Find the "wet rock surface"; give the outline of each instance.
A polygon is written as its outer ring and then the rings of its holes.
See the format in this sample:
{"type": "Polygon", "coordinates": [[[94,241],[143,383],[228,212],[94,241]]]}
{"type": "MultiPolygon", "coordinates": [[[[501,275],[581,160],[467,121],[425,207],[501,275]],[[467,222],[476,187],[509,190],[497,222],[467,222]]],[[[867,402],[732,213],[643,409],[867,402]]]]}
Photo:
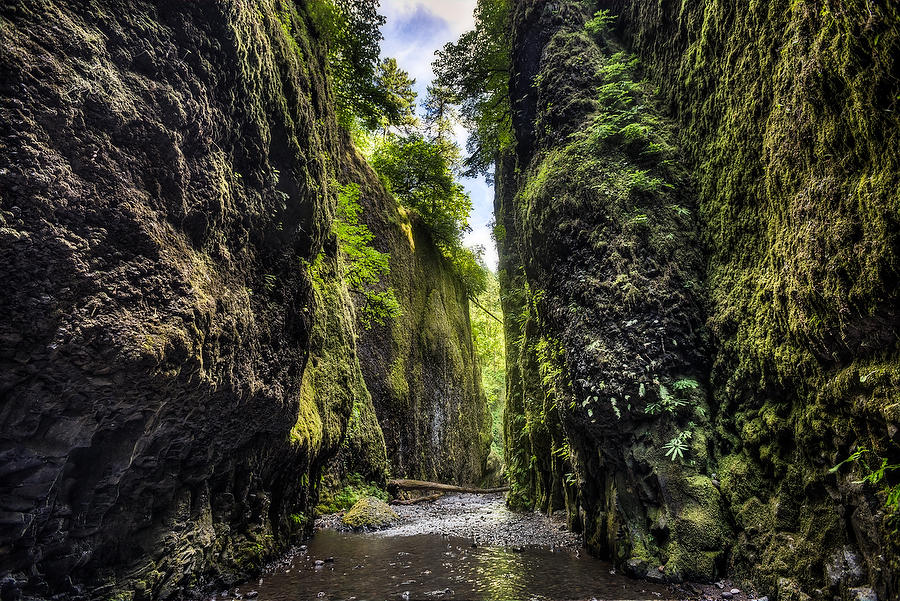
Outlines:
{"type": "Polygon", "coordinates": [[[398,507],[403,522],[392,528],[381,532],[380,536],[406,536],[418,534],[434,534],[471,539],[474,544],[517,548],[529,545],[575,549],[581,546],[581,537],[571,531],[559,529],[565,526],[565,517],[552,517],[536,512],[514,512],[504,506],[504,494],[492,495],[465,494],[445,496],[432,503],[398,507]]]}

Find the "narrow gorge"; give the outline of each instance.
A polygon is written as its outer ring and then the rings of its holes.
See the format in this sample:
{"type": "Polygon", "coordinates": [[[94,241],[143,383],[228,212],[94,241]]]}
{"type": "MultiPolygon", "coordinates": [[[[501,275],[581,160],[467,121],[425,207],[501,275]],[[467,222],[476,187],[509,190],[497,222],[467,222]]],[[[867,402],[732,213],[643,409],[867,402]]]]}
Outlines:
{"type": "MultiPolygon", "coordinates": [[[[466,594],[436,580],[448,557],[428,558],[412,598],[508,598],[510,588],[475,586],[573,563],[567,592],[515,590],[536,599],[621,598],[592,574],[614,575],[630,597],[804,601],[889,601],[900,597],[900,9],[894,0],[467,0],[458,2],[381,0],[7,0],[0,10],[0,600],[160,601],[240,597],[308,549],[335,543],[363,568],[371,534],[336,535],[328,530],[349,507],[387,499],[402,478],[480,490],[506,487],[505,508],[462,496],[433,502],[404,493],[396,519],[413,534],[435,530],[394,555],[414,558],[485,521],[468,554],[487,550],[466,594]],[[429,36],[444,36],[418,82],[384,51],[395,46],[391,25],[378,11],[403,16],[414,48],[429,36]],[[493,187],[492,241],[499,259],[471,243],[480,180],[493,187]],[[582,544],[594,565],[552,554],[582,544]],[[465,12],[458,31],[446,15],[465,12]],[[499,530],[508,519],[517,536],[499,530]]],[[[397,598],[398,591],[373,585],[358,598],[397,598]]],[[[317,598],[319,582],[284,598],[317,598]]],[[[349,598],[336,588],[318,598],[349,598]]]]}

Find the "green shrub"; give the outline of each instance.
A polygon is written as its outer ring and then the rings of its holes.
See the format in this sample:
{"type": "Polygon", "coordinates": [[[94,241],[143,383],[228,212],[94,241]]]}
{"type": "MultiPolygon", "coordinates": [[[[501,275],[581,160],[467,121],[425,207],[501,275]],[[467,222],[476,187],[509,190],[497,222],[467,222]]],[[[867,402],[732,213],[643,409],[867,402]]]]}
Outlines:
{"type": "Polygon", "coordinates": [[[386,502],[389,498],[387,492],[374,483],[365,481],[359,473],[353,473],[348,476],[346,484],[341,488],[335,491],[324,491],[321,499],[315,510],[318,515],[334,513],[348,509],[357,503],[359,499],[366,497],[375,497],[386,502]]]}
{"type": "Polygon", "coordinates": [[[364,327],[368,328],[375,322],[382,324],[388,319],[394,319],[402,313],[393,289],[378,290],[374,289],[390,272],[389,255],[379,251],[372,246],[374,236],[365,224],[358,222],[361,209],[359,202],[360,194],[359,185],[350,184],[341,188],[338,195],[337,213],[333,222],[333,230],[337,238],[345,270],[343,276],[351,290],[361,295],[365,301],[360,310],[360,317],[364,327]]]}

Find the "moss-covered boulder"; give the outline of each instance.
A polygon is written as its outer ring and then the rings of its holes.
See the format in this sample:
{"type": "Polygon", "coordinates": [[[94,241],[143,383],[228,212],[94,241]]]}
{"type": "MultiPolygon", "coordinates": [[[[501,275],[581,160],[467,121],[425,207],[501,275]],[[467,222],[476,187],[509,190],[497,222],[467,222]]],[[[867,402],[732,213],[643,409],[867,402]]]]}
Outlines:
{"type": "Polygon", "coordinates": [[[375,497],[369,496],[361,499],[343,516],[342,523],[346,526],[355,530],[376,530],[389,527],[399,520],[398,514],[392,510],[388,504],[375,497]]]}

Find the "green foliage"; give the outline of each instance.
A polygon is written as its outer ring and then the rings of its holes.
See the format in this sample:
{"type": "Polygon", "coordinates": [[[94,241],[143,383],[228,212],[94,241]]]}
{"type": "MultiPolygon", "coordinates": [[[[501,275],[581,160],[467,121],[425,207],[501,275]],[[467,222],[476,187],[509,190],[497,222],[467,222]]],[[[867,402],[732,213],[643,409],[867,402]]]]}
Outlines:
{"type": "Polygon", "coordinates": [[[611,14],[609,10],[604,9],[596,12],[591,20],[585,23],[585,27],[588,32],[596,36],[608,33],[615,22],[616,16],[611,14]]]}
{"type": "Polygon", "coordinates": [[[454,43],[449,43],[437,53],[437,58],[433,65],[438,85],[450,91],[461,104],[461,118],[470,133],[466,148],[470,155],[465,159],[466,175],[472,176],[487,172],[501,149],[512,144],[511,112],[509,104],[510,52],[509,22],[512,0],[478,0],[475,12],[475,28],[465,33],[454,43]]]}
{"type": "MultiPolygon", "coordinates": [[[[592,144],[608,148],[623,148],[653,167],[669,165],[675,154],[675,148],[667,141],[672,138],[671,126],[646,105],[649,94],[644,83],[634,82],[639,60],[624,52],[618,52],[609,57],[598,70],[603,82],[598,90],[597,98],[600,109],[595,116],[589,135],[592,144]]],[[[657,192],[670,185],[660,178],[648,176],[648,169],[628,169],[631,186],[639,191],[657,192]]]]}
{"type": "Polygon", "coordinates": [[[381,125],[384,129],[391,125],[398,126],[412,126],[416,124],[415,109],[417,94],[413,88],[416,79],[410,79],[408,72],[399,68],[396,58],[385,58],[378,65],[375,80],[376,86],[386,94],[387,104],[392,109],[381,116],[381,125]]]}
{"type": "Polygon", "coordinates": [[[382,35],[380,30],[386,19],[378,13],[379,0],[317,0],[308,4],[311,17],[328,50],[328,63],[339,120],[343,126],[352,131],[360,126],[371,131],[385,124],[400,125],[410,118],[415,97],[408,74],[398,68],[395,59],[379,60],[382,35]]]}
{"type": "Polygon", "coordinates": [[[478,295],[470,306],[473,341],[478,362],[481,372],[482,387],[485,392],[492,417],[492,448],[498,456],[503,457],[503,409],[505,404],[506,384],[505,380],[506,368],[506,350],[503,324],[494,318],[502,316],[499,281],[492,272],[484,270],[487,276],[485,289],[478,295]]]}
{"type": "Polygon", "coordinates": [[[382,177],[387,187],[403,205],[416,211],[422,218],[431,231],[436,242],[448,246],[458,244],[464,232],[468,230],[468,217],[472,204],[462,185],[456,182],[451,163],[447,155],[445,145],[427,139],[418,133],[407,136],[389,136],[375,150],[371,159],[372,166],[382,177]]]}
{"type": "Polygon", "coordinates": [[[388,319],[397,318],[401,313],[400,306],[392,287],[381,291],[373,289],[390,273],[389,255],[376,250],[372,245],[374,236],[365,224],[360,223],[359,218],[361,208],[359,203],[360,193],[359,185],[350,184],[341,188],[338,195],[337,211],[333,224],[345,269],[343,276],[352,290],[363,296],[365,302],[360,311],[361,322],[368,328],[375,322],[382,324],[388,319]]]}
{"type": "Polygon", "coordinates": [[[669,457],[673,461],[684,458],[684,453],[689,447],[688,441],[692,436],[692,432],[689,430],[685,430],[680,432],[663,446],[665,451],[665,456],[669,457]]]}
{"type": "Polygon", "coordinates": [[[886,480],[888,474],[900,469],[900,464],[890,464],[887,458],[881,458],[873,451],[866,448],[861,448],[830,469],[828,473],[834,473],[847,463],[856,463],[860,465],[865,473],[859,483],[867,483],[878,486],[883,490],[885,499],[885,506],[893,512],[900,512],[900,483],[891,486],[886,480]],[[874,468],[868,461],[873,459],[876,463],[874,468]]]}
{"type": "Polygon", "coordinates": [[[405,136],[387,135],[376,146],[371,157],[371,165],[381,177],[386,187],[402,205],[415,211],[429,229],[435,242],[465,288],[469,297],[474,297],[483,292],[487,284],[481,257],[483,249],[468,249],[462,246],[462,235],[469,230],[468,217],[472,207],[471,200],[461,184],[456,179],[455,166],[459,153],[452,140],[439,138],[429,139],[419,131],[405,136]]]}
{"type": "Polygon", "coordinates": [[[317,515],[322,515],[339,512],[350,508],[360,499],[368,496],[375,497],[386,502],[389,498],[388,493],[373,482],[366,482],[360,474],[354,472],[348,476],[346,485],[339,489],[330,493],[326,491],[315,509],[317,515]]]}
{"type": "MultiPolygon", "coordinates": [[[[660,384],[658,388],[658,400],[647,404],[645,411],[647,414],[654,415],[663,411],[673,415],[677,409],[687,404],[688,400],[679,395],[673,395],[665,385],[660,384]]],[[[679,388],[678,382],[694,382],[691,380],[679,380],[674,387],[678,391],[682,391],[687,389],[683,383],[679,388]]]]}
{"type": "Polygon", "coordinates": [[[460,244],[449,246],[440,245],[443,254],[450,262],[454,274],[462,283],[469,298],[475,298],[486,290],[488,283],[488,271],[483,262],[484,247],[478,246],[471,248],[464,247],[460,244]]]}
{"type": "Polygon", "coordinates": [[[423,105],[425,114],[424,119],[424,125],[426,133],[430,138],[442,143],[453,138],[453,126],[459,121],[459,114],[455,106],[458,101],[452,90],[445,86],[435,84],[428,87],[426,99],[423,105]]]}
{"type": "Polygon", "coordinates": [[[677,391],[699,389],[699,382],[693,379],[680,379],[673,383],[673,389],[677,391]]]}

